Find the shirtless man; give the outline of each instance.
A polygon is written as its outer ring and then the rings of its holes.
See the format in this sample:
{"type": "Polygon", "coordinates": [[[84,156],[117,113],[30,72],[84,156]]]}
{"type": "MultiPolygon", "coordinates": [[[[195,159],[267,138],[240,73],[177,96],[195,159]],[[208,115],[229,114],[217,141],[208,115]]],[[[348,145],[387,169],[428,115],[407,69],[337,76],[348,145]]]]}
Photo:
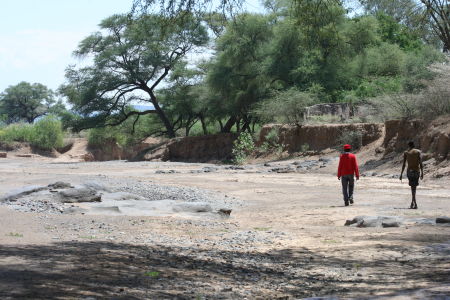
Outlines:
{"type": "Polygon", "coordinates": [[[421,151],[415,148],[414,142],[410,141],[408,144],[409,150],[404,152],[404,157],[402,169],[400,176],[400,181],[402,178],[403,172],[405,168],[406,162],[408,163],[407,172],[407,177],[409,181],[409,186],[411,187],[412,197],[412,201],[410,207],[412,209],[417,209],[416,196],[416,189],[419,184],[419,178],[423,181],[423,166],[422,162],[421,151]]]}

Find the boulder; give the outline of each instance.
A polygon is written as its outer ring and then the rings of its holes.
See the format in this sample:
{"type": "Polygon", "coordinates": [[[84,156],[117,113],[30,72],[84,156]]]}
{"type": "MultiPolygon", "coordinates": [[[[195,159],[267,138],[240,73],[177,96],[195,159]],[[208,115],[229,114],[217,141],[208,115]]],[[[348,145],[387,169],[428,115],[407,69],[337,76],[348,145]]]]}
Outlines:
{"type": "Polygon", "coordinates": [[[101,200],[101,195],[97,194],[98,193],[94,190],[89,188],[76,188],[72,189],[60,191],[58,194],[62,202],[68,203],[83,202],[100,202],[101,200]]]}
{"type": "Polygon", "coordinates": [[[0,152],[0,158],[6,158],[7,157],[7,153],[5,152],[0,152]]]}
{"type": "Polygon", "coordinates": [[[204,202],[183,202],[181,203],[175,204],[173,207],[173,211],[176,212],[189,212],[193,213],[204,212],[210,212],[212,211],[212,207],[208,203],[204,202]]]}
{"type": "Polygon", "coordinates": [[[440,217],[436,218],[436,223],[442,224],[445,223],[450,223],[450,217],[447,217],[443,216],[445,217],[440,217]]]}

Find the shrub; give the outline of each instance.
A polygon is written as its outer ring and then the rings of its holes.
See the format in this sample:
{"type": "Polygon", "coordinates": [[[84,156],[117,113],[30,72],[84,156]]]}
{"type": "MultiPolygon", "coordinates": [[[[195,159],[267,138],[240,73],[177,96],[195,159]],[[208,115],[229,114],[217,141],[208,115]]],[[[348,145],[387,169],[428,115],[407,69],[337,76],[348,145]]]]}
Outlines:
{"type": "Polygon", "coordinates": [[[361,148],[362,144],[362,133],[359,131],[353,131],[348,130],[341,132],[337,139],[337,143],[336,148],[341,151],[343,145],[347,144],[351,145],[353,149],[357,149],[361,148]]]}
{"type": "Polygon", "coordinates": [[[287,90],[279,92],[275,92],[272,98],[268,99],[258,106],[255,112],[263,121],[272,122],[272,121],[290,124],[301,124],[304,120],[305,108],[315,103],[317,97],[312,93],[298,91],[295,87],[287,90]]]}
{"type": "Polygon", "coordinates": [[[269,147],[274,147],[278,146],[279,142],[279,133],[277,129],[276,128],[272,128],[266,135],[265,137],[265,141],[269,144],[269,147]]]}
{"type": "Polygon", "coordinates": [[[243,164],[248,155],[255,149],[255,147],[252,136],[250,133],[246,132],[242,132],[236,140],[234,141],[233,145],[234,145],[232,150],[233,158],[233,163],[236,164],[243,164]]]}
{"type": "Polygon", "coordinates": [[[31,137],[30,142],[32,145],[45,150],[49,150],[53,148],[57,148],[63,146],[64,133],[63,133],[61,121],[60,121],[53,116],[46,116],[35,123],[33,127],[33,133],[31,137]]]}
{"type": "Polygon", "coordinates": [[[10,143],[14,141],[19,142],[30,142],[31,138],[33,134],[33,127],[31,124],[25,123],[18,123],[14,124],[11,124],[4,128],[3,128],[1,133],[0,134],[0,139],[1,141],[6,143],[10,143]]]}
{"type": "Polygon", "coordinates": [[[64,134],[62,128],[61,122],[55,116],[46,116],[38,121],[34,124],[26,124],[22,123],[12,124],[2,129],[0,133],[0,141],[7,143],[15,142],[27,142],[36,147],[44,150],[48,150],[55,148],[62,147],[63,145],[64,134]]]}

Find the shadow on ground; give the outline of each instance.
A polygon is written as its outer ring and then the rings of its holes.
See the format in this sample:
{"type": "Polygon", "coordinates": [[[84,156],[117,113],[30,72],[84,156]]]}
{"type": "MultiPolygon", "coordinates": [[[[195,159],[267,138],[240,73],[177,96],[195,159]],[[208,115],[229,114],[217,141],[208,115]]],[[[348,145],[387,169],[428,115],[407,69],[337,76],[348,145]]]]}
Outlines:
{"type": "Polygon", "coordinates": [[[450,271],[439,266],[449,262],[441,259],[422,261],[397,261],[392,258],[374,261],[356,261],[351,256],[339,257],[318,255],[302,248],[265,253],[253,253],[156,246],[146,246],[97,241],[89,242],[63,242],[42,246],[36,245],[0,246],[0,299],[82,299],[92,297],[99,299],[239,299],[246,297],[253,299],[291,299],[321,295],[333,295],[359,298],[363,295],[368,297],[372,293],[396,293],[400,287],[399,283],[408,281],[435,284],[448,282],[450,271]],[[430,268],[417,268],[424,263],[430,268]]]}

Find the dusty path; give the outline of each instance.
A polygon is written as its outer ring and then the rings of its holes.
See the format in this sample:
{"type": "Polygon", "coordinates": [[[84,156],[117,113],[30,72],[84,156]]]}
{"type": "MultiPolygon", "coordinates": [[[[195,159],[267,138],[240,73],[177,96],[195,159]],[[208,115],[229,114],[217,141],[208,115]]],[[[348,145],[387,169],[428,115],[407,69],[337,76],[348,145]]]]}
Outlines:
{"type": "Polygon", "coordinates": [[[237,201],[230,218],[199,217],[183,218],[178,216],[150,217],[67,214],[22,213],[0,205],[0,298],[61,299],[276,299],[293,299],[316,296],[333,295],[342,298],[369,298],[377,296],[405,294],[406,299],[450,295],[450,226],[415,224],[412,219],[431,218],[450,214],[450,182],[446,179],[438,181],[425,180],[418,192],[419,210],[409,210],[409,188],[395,179],[365,177],[358,181],[354,207],[343,207],[338,182],[331,174],[334,164],[315,172],[279,174],[266,172],[258,166],[243,170],[220,169],[210,173],[191,173],[210,165],[174,163],[123,162],[85,163],[53,163],[49,160],[7,159],[0,161],[0,193],[26,185],[51,183],[60,180],[76,183],[92,180],[131,180],[140,184],[155,183],[166,185],[195,187],[222,193],[237,201]],[[397,228],[360,228],[343,226],[346,220],[359,215],[403,217],[409,223],[397,228]],[[173,170],[179,173],[155,174],[160,170],[173,170]]]}

